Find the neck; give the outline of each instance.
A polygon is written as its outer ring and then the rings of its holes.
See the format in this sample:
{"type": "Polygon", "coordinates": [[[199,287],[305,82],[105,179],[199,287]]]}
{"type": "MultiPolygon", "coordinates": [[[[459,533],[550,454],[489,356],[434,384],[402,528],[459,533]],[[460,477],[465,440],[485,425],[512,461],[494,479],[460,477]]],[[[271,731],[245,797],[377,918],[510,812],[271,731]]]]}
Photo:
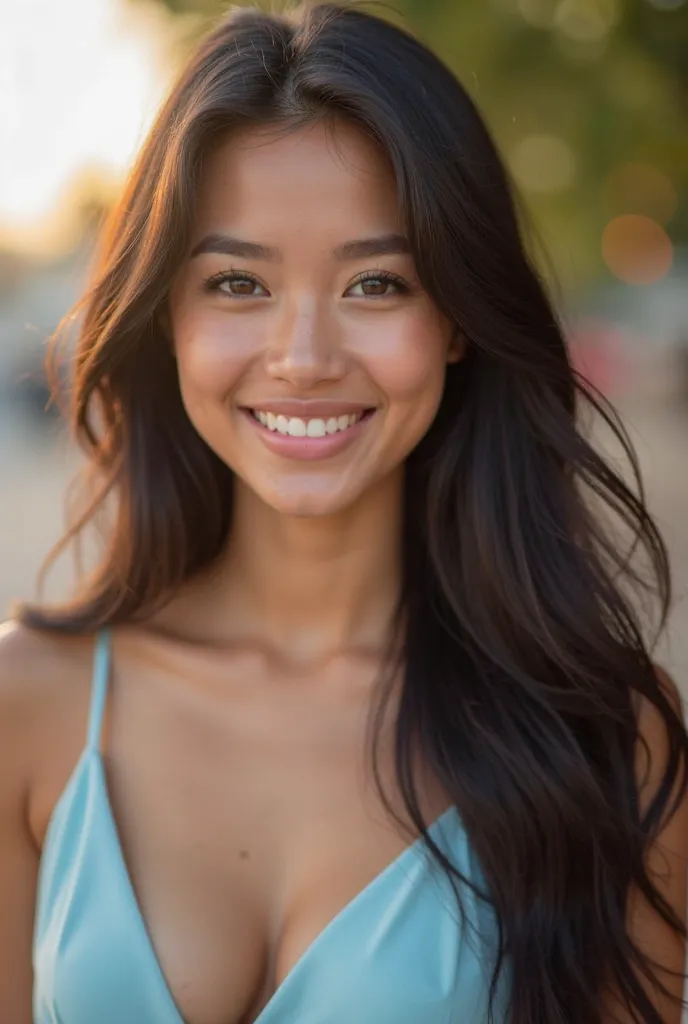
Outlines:
{"type": "Polygon", "coordinates": [[[215,603],[235,635],[251,636],[297,659],[316,659],[354,648],[377,648],[387,639],[399,592],[401,563],[402,473],[383,480],[353,507],[335,515],[319,517],[300,517],[280,515],[237,480],[231,537],[216,583],[215,603]]]}

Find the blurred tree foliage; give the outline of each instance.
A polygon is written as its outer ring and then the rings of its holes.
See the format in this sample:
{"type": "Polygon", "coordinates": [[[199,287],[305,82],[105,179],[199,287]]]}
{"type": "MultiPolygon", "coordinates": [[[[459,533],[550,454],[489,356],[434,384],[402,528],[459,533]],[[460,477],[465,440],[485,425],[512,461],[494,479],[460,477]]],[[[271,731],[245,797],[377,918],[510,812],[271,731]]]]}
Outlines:
{"type": "MultiPolygon", "coordinates": [[[[485,116],[530,211],[538,238],[542,240],[566,289],[575,291],[606,272],[601,257],[601,234],[611,218],[624,213],[646,214],[662,224],[676,244],[688,243],[688,0],[393,0],[361,6],[406,25],[433,49],[456,73],[485,116]]],[[[177,15],[196,15],[190,39],[230,8],[226,0],[156,0],[177,15]]],[[[281,0],[256,0],[254,5],[269,10],[281,10],[281,0]]]]}

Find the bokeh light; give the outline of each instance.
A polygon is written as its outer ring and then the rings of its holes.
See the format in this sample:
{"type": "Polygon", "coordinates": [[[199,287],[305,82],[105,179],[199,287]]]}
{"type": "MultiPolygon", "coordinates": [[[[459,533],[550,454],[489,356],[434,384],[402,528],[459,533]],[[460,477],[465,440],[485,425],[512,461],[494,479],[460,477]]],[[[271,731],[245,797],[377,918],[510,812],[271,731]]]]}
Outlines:
{"type": "Polygon", "coordinates": [[[556,27],[566,35],[578,42],[596,42],[602,39],[616,24],[620,16],[620,12],[618,0],[561,0],[556,10],[554,19],[556,27]]]}
{"type": "Polygon", "coordinates": [[[613,274],[625,283],[639,285],[656,283],[667,275],[671,268],[673,260],[673,245],[665,229],[650,217],[634,214],[626,214],[615,218],[606,225],[602,237],[602,254],[605,262],[613,274]]]}
{"type": "Polygon", "coordinates": [[[555,12],[557,5],[555,0],[518,0],[518,10],[524,19],[532,25],[539,28],[549,28],[553,25],[555,12]]]}
{"type": "Polygon", "coordinates": [[[510,156],[511,168],[520,185],[532,192],[558,192],[570,186],[575,178],[576,164],[575,156],[569,144],[561,137],[549,134],[534,134],[521,139],[512,150],[510,156]]]}

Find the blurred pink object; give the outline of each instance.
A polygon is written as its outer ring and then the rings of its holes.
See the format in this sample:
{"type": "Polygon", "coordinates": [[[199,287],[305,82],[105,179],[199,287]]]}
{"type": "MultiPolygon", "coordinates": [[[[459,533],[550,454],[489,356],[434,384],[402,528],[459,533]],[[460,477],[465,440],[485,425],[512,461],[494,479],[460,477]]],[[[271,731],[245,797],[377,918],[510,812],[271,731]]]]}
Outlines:
{"type": "Polygon", "coordinates": [[[568,341],[571,360],[575,370],[580,373],[605,395],[619,391],[628,378],[629,367],[624,355],[625,347],[622,329],[603,320],[594,318],[584,318],[578,322],[568,336],[568,341]]]}

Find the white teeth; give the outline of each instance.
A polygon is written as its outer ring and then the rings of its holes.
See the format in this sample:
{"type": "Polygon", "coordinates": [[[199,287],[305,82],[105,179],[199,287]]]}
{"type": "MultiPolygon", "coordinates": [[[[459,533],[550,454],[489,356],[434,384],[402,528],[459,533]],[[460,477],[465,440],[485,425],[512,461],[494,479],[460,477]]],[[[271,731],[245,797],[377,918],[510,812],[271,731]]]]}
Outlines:
{"type": "Polygon", "coordinates": [[[311,437],[318,438],[345,430],[359,421],[362,417],[363,413],[342,415],[338,417],[331,417],[326,420],[319,418],[304,419],[297,417],[288,417],[283,415],[261,410],[253,410],[253,415],[260,423],[271,431],[296,437],[311,437]]]}
{"type": "Polygon", "coordinates": [[[321,419],[313,419],[308,421],[306,433],[310,437],[322,437],[326,435],[326,423],[321,419]]]}
{"type": "Polygon", "coordinates": [[[307,430],[307,426],[304,420],[297,418],[290,418],[288,422],[288,427],[287,431],[290,436],[301,437],[306,436],[307,430]]]}

